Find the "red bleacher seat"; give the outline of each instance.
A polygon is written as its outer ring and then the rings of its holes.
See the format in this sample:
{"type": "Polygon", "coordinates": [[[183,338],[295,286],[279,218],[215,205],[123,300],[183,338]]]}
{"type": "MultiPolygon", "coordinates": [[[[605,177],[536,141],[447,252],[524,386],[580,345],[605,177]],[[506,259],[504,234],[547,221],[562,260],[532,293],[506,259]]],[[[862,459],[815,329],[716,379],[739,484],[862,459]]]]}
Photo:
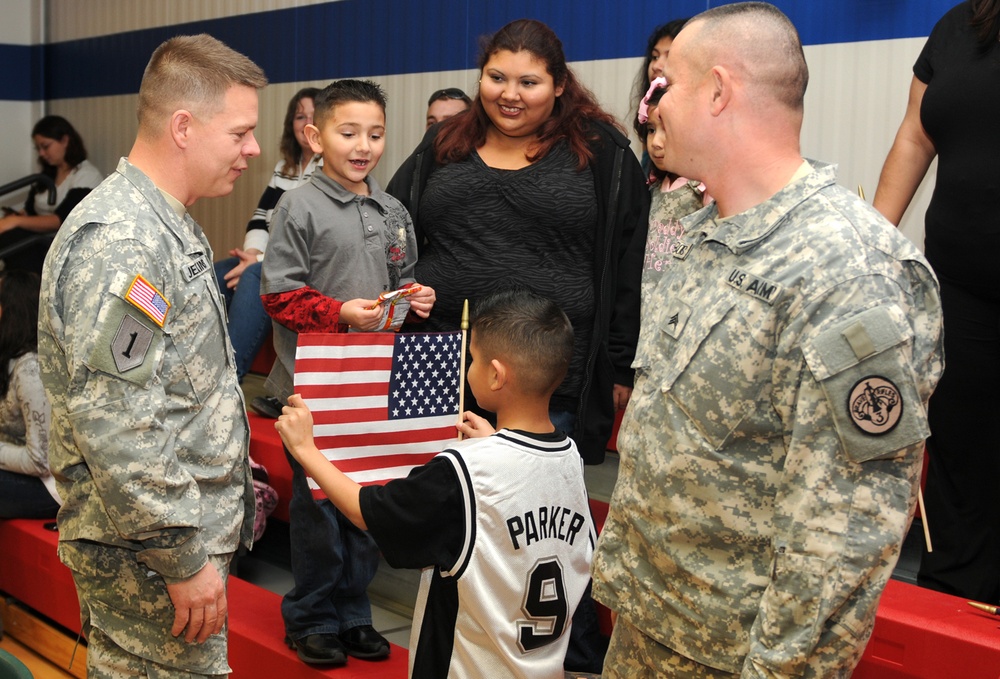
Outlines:
{"type": "MultiPolygon", "coordinates": [[[[285,679],[308,679],[335,676],[339,679],[356,679],[369,678],[402,679],[407,675],[408,653],[406,649],[393,645],[390,657],[383,661],[370,662],[352,659],[346,668],[324,669],[306,665],[284,643],[284,630],[280,610],[280,595],[232,576],[228,582],[229,624],[229,662],[233,670],[230,679],[259,679],[263,677],[281,677],[285,679]]],[[[44,528],[45,520],[0,520],[0,590],[76,634],[80,631],[79,605],[70,571],[59,561],[56,553],[58,534],[44,528]]]]}
{"type": "Polygon", "coordinates": [[[265,677],[288,679],[306,679],[335,676],[339,679],[360,679],[365,678],[404,679],[407,675],[408,651],[404,648],[392,644],[389,659],[377,661],[350,659],[346,668],[326,668],[310,666],[299,660],[295,653],[283,643],[284,629],[280,613],[281,596],[237,578],[230,578],[228,588],[230,619],[229,642],[229,663],[233,671],[229,679],[259,679],[265,677]]]}
{"type": "Polygon", "coordinates": [[[271,331],[269,331],[268,336],[261,349],[254,358],[250,368],[251,373],[268,376],[276,358],[276,353],[273,346],[271,331]]]}
{"type": "Polygon", "coordinates": [[[81,626],[78,599],[70,570],[59,561],[56,552],[59,533],[43,528],[47,521],[37,520],[17,519],[13,520],[0,520],[0,590],[39,612],[74,633],[79,633],[81,626]]]}
{"type": "Polygon", "coordinates": [[[962,598],[948,595],[898,581],[890,581],[881,597],[873,634],[852,679],[997,679],[1000,674],[1000,618],[974,609],[962,598]]]}

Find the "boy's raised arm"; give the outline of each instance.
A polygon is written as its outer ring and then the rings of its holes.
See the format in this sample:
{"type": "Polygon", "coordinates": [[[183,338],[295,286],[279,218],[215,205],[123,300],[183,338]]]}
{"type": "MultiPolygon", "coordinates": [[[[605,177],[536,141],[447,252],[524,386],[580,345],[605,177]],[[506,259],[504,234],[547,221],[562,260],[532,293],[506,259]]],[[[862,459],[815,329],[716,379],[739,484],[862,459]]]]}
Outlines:
{"type": "Polygon", "coordinates": [[[361,486],[346,476],[329,461],[324,456],[315,445],[313,437],[313,421],[311,413],[299,394],[294,394],[288,398],[288,405],[283,407],[282,414],[275,423],[275,427],[292,456],[302,465],[308,475],[313,478],[333,504],[355,525],[362,530],[368,530],[361,512],[359,497],[361,486]]]}

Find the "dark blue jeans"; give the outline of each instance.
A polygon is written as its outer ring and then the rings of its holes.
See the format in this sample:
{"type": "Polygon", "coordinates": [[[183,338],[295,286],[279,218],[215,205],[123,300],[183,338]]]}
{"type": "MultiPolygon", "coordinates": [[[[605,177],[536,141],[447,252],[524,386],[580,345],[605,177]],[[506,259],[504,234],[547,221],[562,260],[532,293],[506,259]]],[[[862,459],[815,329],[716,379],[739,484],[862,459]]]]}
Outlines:
{"type": "Polygon", "coordinates": [[[36,477],[4,470],[0,470],[0,518],[23,518],[46,519],[55,518],[59,507],[40,479],[36,477]]]}
{"type": "Polygon", "coordinates": [[[290,553],[294,587],[283,599],[281,608],[287,635],[296,640],[312,634],[336,634],[361,625],[371,624],[371,612],[367,589],[377,570],[380,552],[368,533],[357,528],[327,500],[317,501],[313,499],[302,467],[285,451],[293,472],[293,492],[289,507],[290,553]]]}
{"type": "Polygon", "coordinates": [[[239,258],[233,257],[215,263],[215,273],[227,308],[229,336],[235,353],[237,375],[240,382],[248,372],[256,355],[263,345],[271,328],[271,319],[264,310],[260,295],[261,263],[253,263],[244,270],[235,289],[227,288],[224,276],[239,263],[239,258]]]}

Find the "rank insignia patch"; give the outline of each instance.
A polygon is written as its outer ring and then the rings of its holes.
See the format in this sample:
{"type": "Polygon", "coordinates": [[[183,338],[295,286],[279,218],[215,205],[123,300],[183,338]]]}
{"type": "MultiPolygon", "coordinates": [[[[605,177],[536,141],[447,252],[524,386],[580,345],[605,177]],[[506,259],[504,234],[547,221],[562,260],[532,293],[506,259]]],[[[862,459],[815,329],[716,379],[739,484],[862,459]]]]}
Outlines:
{"type": "Polygon", "coordinates": [[[164,324],[166,316],[171,305],[156,288],[140,275],[137,275],[131,284],[124,298],[136,307],[162,328],[164,324]]]}
{"type": "Polygon", "coordinates": [[[900,391],[894,383],[883,377],[872,375],[859,380],[852,388],[848,396],[848,410],[853,424],[864,433],[875,436],[883,435],[893,430],[902,418],[903,404],[900,391]]]}

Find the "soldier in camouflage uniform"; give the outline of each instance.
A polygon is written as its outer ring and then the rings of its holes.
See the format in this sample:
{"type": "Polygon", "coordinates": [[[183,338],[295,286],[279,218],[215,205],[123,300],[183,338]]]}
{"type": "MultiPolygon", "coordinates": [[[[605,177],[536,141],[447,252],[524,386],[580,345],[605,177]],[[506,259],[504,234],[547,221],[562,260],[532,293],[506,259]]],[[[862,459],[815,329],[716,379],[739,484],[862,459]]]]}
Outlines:
{"type": "Polygon", "coordinates": [[[248,427],[208,241],[185,209],[199,198],[228,194],[249,158],[260,154],[252,132],[257,120],[257,90],[267,83],[259,67],[208,35],[175,38],[158,47],[147,67],[139,93],[139,133],[128,158],[74,210],[57,234],[44,267],[39,332],[39,357],[43,381],[53,412],[49,457],[65,504],[59,515],[60,557],[72,570],[79,595],[90,679],[129,677],[227,676],[225,579],[233,552],[252,541],[254,502],[247,452],[248,427]]]}
{"type": "Polygon", "coordinates": [[[667,63],[668,90],[659,105],[677,172],[703,180],[717,204],[683,220],[686,230],[642,315],[634,392],[618,437],[622,466],[594,563],[594,597],[619,613],[605,667],[605,677],[849,677],[871,632],[879,597],[892,571],[913,512],[927,427],[925,405],[943,369],[940,302],[935,277],[920,252],[872,209],[836,183],[833,167],[803,161],[799,148],[803,96],[808,75],[797,32],[781,11],[763,3],[742,3],[715,8],[693,19],[674,41],[667,63]]]}

